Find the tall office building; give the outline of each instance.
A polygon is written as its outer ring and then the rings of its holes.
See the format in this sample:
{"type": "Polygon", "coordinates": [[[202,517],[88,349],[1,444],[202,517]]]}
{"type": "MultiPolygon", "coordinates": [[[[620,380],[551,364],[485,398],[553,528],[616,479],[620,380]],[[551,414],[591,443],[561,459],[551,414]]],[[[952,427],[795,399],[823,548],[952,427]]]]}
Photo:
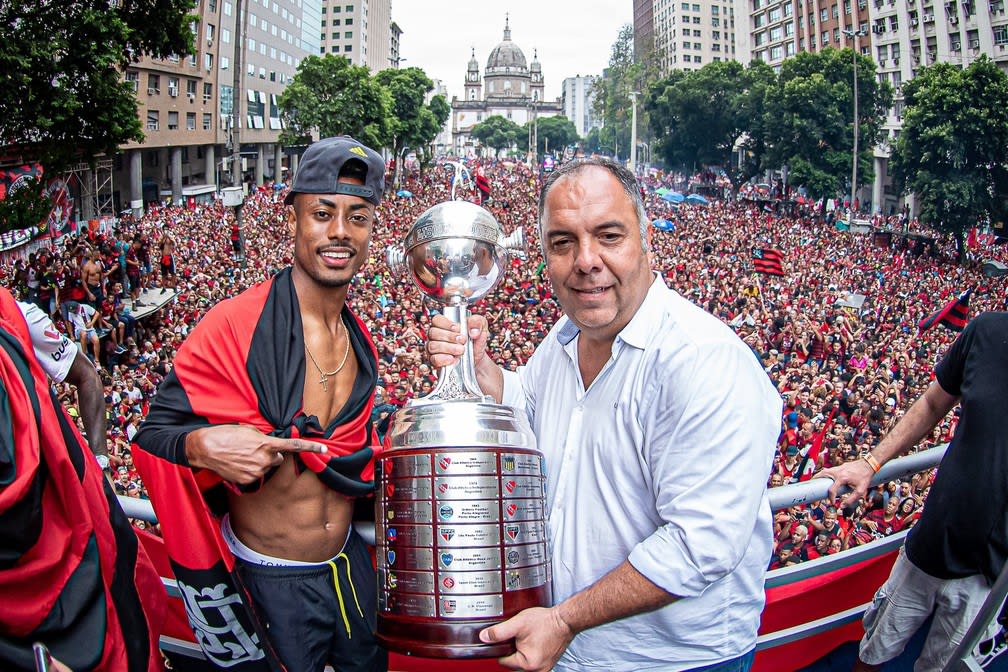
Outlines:
{"type": "Polygon", "coordinates": [[[393,60],[392,40],[391,0],[321,0],[321,52],[342,55],[355,65],[364,65],[373,73],[394,66],[398,61],[398,53],[393,60]]]}
{"type": "Polygon", "coordinates": [[[564,115],[574,123],[579,136],[584,137],[591,129],[601,127],[601,120],[596,117],[593,108],[594,98],[593,85],[597,76],[576,76],[563,79],[561,101],[564,115]]]}
{"type": "Polygon", "coordinates": [[[320,53],[321,8],[317,0],[200,0],[196,8],[194,55],[160,59],[145,58],[127,67],[123,77],[134,84],[146,141],[124,145],[112,165],[114,200],[120,208],[140,208],[144,203],[171,198],[175,202],[212,193],[214,185],[230,185],[230,151],[236,141],[240,146],[244,176],[259,184],[282,177],[283,151],[277,140],[282,127],[277,99],[305,56],[320,53]]]}
{"type": "Polygon", "coordinates": [[[656,59],[661,74],[665,75],[674,70],[691,70],[701,68],[705,63],[738,59],[736,39],[735,14],[735,0],[712,1],[652,0],[651,15],[637,5],[642,0],[634,0],[634,46],[653,44],[654,52],[652,58],[656,59]]]}

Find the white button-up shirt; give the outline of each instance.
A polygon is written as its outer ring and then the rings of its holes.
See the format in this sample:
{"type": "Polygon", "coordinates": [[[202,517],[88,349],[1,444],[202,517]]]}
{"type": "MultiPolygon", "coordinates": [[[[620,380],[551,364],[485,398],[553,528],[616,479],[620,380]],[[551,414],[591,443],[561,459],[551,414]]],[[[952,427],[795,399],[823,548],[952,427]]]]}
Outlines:
{"type": "Polygon", "coordinates": [[[608,623],[577,635],[558,665],[557,670],[681,670],[731,659],[754,647],[764,599],[763,580],[772,550],[772,521],[766,488],[780,423],[782,401],[752,353],[727,326],[671,290],[659,278],[654,281],[640,309],[613,342],[612,356],[588,389],[584,388],[577,362],[578,327],[562,317],[523,369],[505,374],[503,403],[525,408],[546,463],[548,524],[551,541],[554,603],[590,586],[625,560],[656,585],[681,599],[656,611],[608,623]]]}

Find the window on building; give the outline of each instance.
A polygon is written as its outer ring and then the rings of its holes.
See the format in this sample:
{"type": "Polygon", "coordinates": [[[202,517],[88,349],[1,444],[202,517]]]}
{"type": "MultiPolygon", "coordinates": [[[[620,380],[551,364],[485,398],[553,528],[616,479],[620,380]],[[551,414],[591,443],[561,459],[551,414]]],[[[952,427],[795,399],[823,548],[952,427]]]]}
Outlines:
{"type": "Polygon", "coordinates": [[[327,23],[326,19],[322,19],[321,22],[321,27],[326,29],[327,23]]]}
{"type": "Polygon", "coordinates": [[[147,116],[146,129],[150,131],[155,131],[159,130],[159,111],[155,110],[147,110],[147,116]]]}
{"type": "Polygon", "coordinates": [[[348,13],[352,13],[354,9],[354,7],[351,3],[350,5],[345,5],[344,7],[346,12],[348,13]]]}
{"type": "Polygon", "coordinates": [[[124,77],[125,81],[129,82],[134,93],[138,92],[139,86],[139,73],[134,71],[126,71],[124,77]]]}
{"type": "Polygon", "coordinates": [[[782,29],[780,25],[772,27],[769,31],[769,41],[779,41],[782,36],[782,29]]]}
{"type": "Polygon", "coordinates": [[[332,24],[334,26],[341,26],[342,24],[341,19],[333,19],[332,24]]]}
{"type": "Polygon", "coordinates": [[[761,46],[764,44],[766,36],[765,32],[760,32],[755,34],[754,38],[754,42],[756,46],[761,46]]]}
{"type": "Polygon", "coordinates": [[[716,27],[720,27],[720,19],[715,17],[711,19],[712,26],[716,27]]]}
{"type": "Polygon", "coordinates": [[[794,24],[790,22],[784,24],[784,34],[787,36],[792,36],[794,32],[794,24]]]}
{"type": "Polygon", "coordinates": [[[779,6],[770,9],[768,13],[768,22],[776,22],[780,20],[782,15],[780,7],[779,6]]]}
{"type": "Polygon", "coordinates": [[[712,31],[712,39],[715,40],[720,40],[720,31],[712,31]]]}
{"type": "Polygon", "coordinates": [[[196,112],[186,112],[186,130],[192,131],[196,130],[196,112]]]}
{"type": "Polygon", "coordinates": [[[824,22],[828,21],[829,17],[827,9],[822,9],[820,13],[820,22],[824,22]]]}
{"type": "Polygon", "coordinates": [[[352,18],[348,18],[344,20],[344,25],[348,26],[353,25],[353,20],[352,18]]]}
{"type": "Polygon", "coordinates": [[[353,31],[345,31],[343,35],[345,39],[352,39],[353,35],[353,31]]]}
{"type": "Polygon", "coordinates": [[[168,130],[177,130],[179,121],[178,118],[178,111],[168,111],[168,118],[167,122],[168,126],[168,130]]]}
{"type": "Polygon", "coordinates": [[[765,14],[760,14],[754,15],[754,28],[761,28],[765,23],[765,14]]]}
{"type": "Polygon", "coordinates": [[[186,91],[187,95],[191,97],[195,97],[197,89],[197,81],[194,79],[186,79],[186,91]]]}
{"type": "Polygon", "coordinates": [[[149,95],[160,94],[160,76],[157,74],[148,74],[148,81],[147,86],[149,95]]]}
{"type": "Polygon", "coordinates": [[[771,60],[780,60],[783,56],[783,50],[781,45],[777,45],[771,47],[769,51],[771,60]]]}
{"type": "Polygon", "coordinates": [[[689,55],[687,54],[683,56],[683,61],[686,62],[691,62],[692,57],[689,55]]]}
{"type": "Polygon", "coordinates": [[[346,52],[351,52],[352,50],[352,45],[344,45],[343,50],[346,54],[346,52]]]}
{"type": "Polygon", "coordinates": [[[783,14],[786,18],[792,16],[793,12],[793,6],[790,2],[786,2],[783,6],[783,14]]]}
{"type": "Polygon", "coordinates": [[[694,42],[696,43],[693,43],[693,49],[698,51],[702,50],[702,44],[698,42],[694,42]]]}
{"type": "Polygon", "coordinates": [[[712,5],[711,8],[711,12],[712,16],[718,16],[720,11],[720,7],[716,5],[712,5]]]}
{"type": "Polygon", "coordinates": [[[212,113],[203,113],[202,117],[203,121],[202,124],[203,130],[211,130],[213,124],[212,117],[212,113]]]}
{"type": "Polygon", "coordinates": [[[203,98],[204,102],[211,101],[213,94],[213,84],[208,82],[203,82],[203,98]]]}
{"type": "Polygon", "coordinates": [[[993,28],[993,32],[994,44],[999,45],[1008,44],[1008,26],[1001,26],[993,28]]]}
{"type": "Polygon", "coordinates": [[[824,47],[828,45],[830,41],[829,36],[829,32],[827,31],[823,31],[821,35],[821,43],[824,47]]]}
{"type": "Polygon", "coordinates": [[[713,52],[720,52],[721,50],[721,46],[719,43],[715,43],[711,45],[711,48],[713,52]]]}
{"type": "Polygon", "coordinates": [[[701,17],[697,16],[693,16],[692,19],[692,23],[695,24],[700,24],[701,22],[701,17]]]}

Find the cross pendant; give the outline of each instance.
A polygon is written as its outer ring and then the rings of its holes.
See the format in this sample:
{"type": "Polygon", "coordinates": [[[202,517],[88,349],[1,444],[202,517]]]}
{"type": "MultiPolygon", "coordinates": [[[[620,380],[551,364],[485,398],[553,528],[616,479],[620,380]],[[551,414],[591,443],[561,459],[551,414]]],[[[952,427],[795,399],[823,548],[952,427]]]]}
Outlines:
{"type": "Polygon", "coordinates": [[[323,386],[323,390],[327,392],[327,381],[329,376],[324,373],[321,373],[321,376],[318,382],[323,386]]]}

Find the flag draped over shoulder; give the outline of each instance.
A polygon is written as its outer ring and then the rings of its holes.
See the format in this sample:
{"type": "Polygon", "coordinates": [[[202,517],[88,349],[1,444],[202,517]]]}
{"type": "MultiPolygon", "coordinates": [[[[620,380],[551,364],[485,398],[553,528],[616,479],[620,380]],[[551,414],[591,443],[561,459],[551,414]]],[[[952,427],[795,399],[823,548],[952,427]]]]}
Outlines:
{"type": "Polygon", "coordinates": [[[783,257],[780,251],[772,248],[753,248],[752,253],[753,266],[755,271],[770,275],[781,276],[785,275],[782,265],[783,257]]]}
{"type": "Polygon", "coordinates": [[[949,302],[944,306],[927,317],[919,323],[919,333],[923,333],[936,324],[941,324],[956,332],[962,331],[968,321],[969,303],[972,288],[971,288],[949,302]]]}
{"type": "Polygon", "coordinates": [[[27,326],[9,291],[0,289],[0,597],[0,670],[35,670],[31,644],[36,641],[46,644],[53,656],[77,672],[96,670],[124,670],[139,672],[163,669],[157,643],[165,612],[166,595],[158,575],[79,432],[55,398],[45,374],[34,357],[27,326]]]}

